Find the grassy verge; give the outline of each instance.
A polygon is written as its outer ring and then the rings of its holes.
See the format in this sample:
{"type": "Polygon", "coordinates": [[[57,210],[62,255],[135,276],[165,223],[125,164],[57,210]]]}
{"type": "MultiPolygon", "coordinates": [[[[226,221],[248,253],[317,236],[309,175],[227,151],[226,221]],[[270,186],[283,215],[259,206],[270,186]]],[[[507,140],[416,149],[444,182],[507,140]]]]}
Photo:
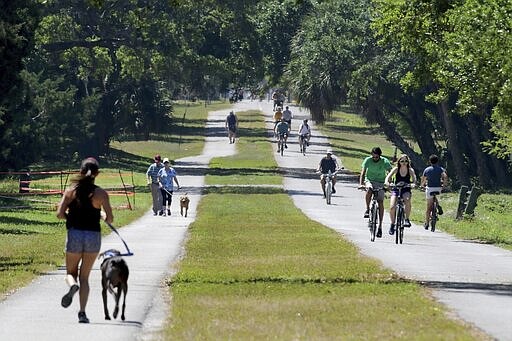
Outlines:
{"type": "MultiPolygon", "coordinates": [[[[191,227],[186,249],[186,257],[182,260],[178,274],[170,282],[172,301],[170,321],[164,332],[164,339],[199,339],[203,340],[234,339],[366,339],[447,339],[467,340],[482,336],[464,326],[447,318],[444,309],[429,298],[424,289],[413,283],[405,282],[380,266],[378,261],[361,256],[357,249],[332,230],[308,219],[293,204],[289,197],[278,188],[268,187],[244,187],[255,182],[261,185],[266,175],[254,180],[254,172],[241,174],[235,181],[241,186],[221,186],[232,183],[230,173],[208,176],[207,182],[219,186],[210,188],[199,204],[197,218],[191,227]]],[[[263,134],[260,138],[239,140],[237,156],[211,160],[219,168],[257,168],[258,162],[272,168],[272,149],[261,146],[258,153],[251,152],[255,146],[265,141],[263,134]],[[268,161],[261,162],[262,155],[268,161]]],[[[257,127],[263,127],[263,120],[256,122],[257,127]]],[[[268,181],[277,183],[272,176],[268,181]]]]}
{"type": "MultiPolygon", "coordinates": [[[[60,199],[60,195],[46,196],[21,196],[16,199],[0,197],[0,278],[0,299],[17,288],[24,286],[37,276],[54,269],[63,264],[64,258],[64,247],[66,231],[64,221],[57,220],[55,214],[56,205],[60,199]]],[[[177,133],[160,135],[157,139],[150,141],[137,141],[113,142],[111,156],[100,160],[101,171],[96,181],[99,186],[106,188],[122,188],[123,185],[119,175],[120,169],[127,185],[135,185],[135,197],[128,197],[133,210],[125,209],[128,199],[123,195],[111,195],[111,201],[114,208],[115,226],[120,227],[138,218],[148,210],[152,201],[146,185],[145,173],[155,153],[172,159],[199,154],[204,146],[204,126],[207,116],[207,111],[226,108],[230,104],[220,103],[210,105],[205,108],[203,102],[189,105],[181,104],[175,105],[176,115],[181,118],[186,110],[185,120],[179,120],[177,133]]],[[[62,179],[58,176],[34,176],[30,188],[46,189],[60,189],[62,183],[69,185],[69,179],[62,179]]],[[[18,179],[9,178],[0,180],[0,193],[16,193],[18,189],[18,179]]],[[[76,171],[80,165],[61,165],[52,163],[35,165],[30,169],[59,170],[70,168],[76,171]]],[[[103,234],[110,233],[110,229],[103,224],[103,234]]]]}
{"type": "MultiPolygon", "coordinates": [[[[452,234],[460,238],[492,244],[512,250],[512,195],[499,193],[485,193],[479,199],[474,217],[466,217],[462,220],[455,220],[458,203],[458,193],[445,193],[439,198],[445,212],[441,218],[436,228],[452,234]]],[[[340,157],[344,166],[355,173],[359,173],[362,161],[369,153],[372,147],[379,146],[383,149],[383,155],[391,159],[395,150],[392,144],[384,138],[377,126],[368,125],[361,116],[347,111],[333,112],[333,120],[318,128],[330,138],[335,154],[340,157]]],[[[422,226],[424,220],[426,203],[424,193],[413,189],[413,200],[412,221],[422,226]]]]}
{"type": "Polygon", "coordinates": [[[278,185],[282,184],[282,179],[279,175],[279,171],[277,165],[274,160],[268,157],[272,147],[265,138],[269,130],[265,128],[263,116],[257,111],[246,111],[244,112],[237,112],[240,124],[239,134],[241,138],[238,140],[237,145],[243,146],[243,150],[230,158],[221,158],[213,159],[210,163],[208,172],[209,176],[206,178],[207,184],[230,185],[236,185],[245,184],[258,185],[265,184],[278,185]]]}

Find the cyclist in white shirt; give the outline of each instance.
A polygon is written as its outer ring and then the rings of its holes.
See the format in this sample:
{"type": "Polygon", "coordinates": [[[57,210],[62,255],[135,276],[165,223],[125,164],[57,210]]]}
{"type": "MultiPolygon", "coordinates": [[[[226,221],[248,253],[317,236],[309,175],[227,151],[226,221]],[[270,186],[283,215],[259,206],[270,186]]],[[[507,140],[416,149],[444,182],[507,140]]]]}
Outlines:
{"type": "Polygon", "coordinates": [[[311,135],[311,130],[307,119],[304,119],[302,124],[301,122],[298,131],[299,144],[300,143],[300,139],[302,135],[306,140],[307,144],[307,146],[309,146],[309,142],[311,135]]]}

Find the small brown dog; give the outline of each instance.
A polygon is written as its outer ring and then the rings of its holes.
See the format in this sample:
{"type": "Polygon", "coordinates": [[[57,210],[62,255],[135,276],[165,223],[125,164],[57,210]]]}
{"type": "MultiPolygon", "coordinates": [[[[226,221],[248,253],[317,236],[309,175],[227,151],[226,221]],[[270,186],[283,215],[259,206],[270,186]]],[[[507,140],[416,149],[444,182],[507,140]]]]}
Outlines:
{"type": "Polygon", "coordinates": [[[111,249],[99,254],[98,259],[102,258],[104,259],[100,267],[102,276],[101,283],[102,281],[102,294],[104,309],[105,319],[110,321],[110,318],[107,303],[107,290],[115,297],[115,308],[113,314],[114,319],[117,318],[119,311],[119,301],[121,296],[124,292],[123,298],[121,318],[124,322],[125,318],[125,304],[128,285],[129,269],[120,252],[114,249],[111,249]],[[117,291],[113,290],[117,287],[117,291]]]}
{"type": "Polygon", "coordinates": [[[187,193],[184,194],[184,195],[180,197],[180,214],[183,216],[187,217],[188,209],[190,200],[187,195],[187,193]]]}

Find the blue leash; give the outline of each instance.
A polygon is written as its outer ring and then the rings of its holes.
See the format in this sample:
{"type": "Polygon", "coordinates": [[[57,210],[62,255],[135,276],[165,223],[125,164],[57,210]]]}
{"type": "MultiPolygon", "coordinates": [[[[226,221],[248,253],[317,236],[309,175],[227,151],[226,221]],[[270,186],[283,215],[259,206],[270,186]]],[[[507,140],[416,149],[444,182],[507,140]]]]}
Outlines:
{"type": "Polygon", "coordinates": [[[117,234],[123,243],[127,251],[127,253],[119,255],[122,256],[133,256],[134,254],[130,250],[128,247],[127,243],[125,241],[121,236],[115,227],[113,226],[109,223],[105,221],[105,222],[111,229],[111,230],[117,234]]]}

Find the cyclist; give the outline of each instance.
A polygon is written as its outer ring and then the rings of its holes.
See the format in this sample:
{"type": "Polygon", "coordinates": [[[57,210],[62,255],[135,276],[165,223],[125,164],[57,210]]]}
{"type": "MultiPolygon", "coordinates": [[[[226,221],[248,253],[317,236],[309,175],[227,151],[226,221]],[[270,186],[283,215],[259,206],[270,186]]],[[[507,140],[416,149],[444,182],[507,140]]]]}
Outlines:
{"type": "Polygon", "coordinates": [[[309,146],[309,142],[311,135],[311,131],[310,127],[308,123],[308,119],[304,119],[300,126],[299,127],[298,131],[299,141],[299,145],[301,141],[301,138],[305,138],[306,140],[307,146],[309,146]]]}
{"type": "Polygon", "coordinates": [[[293,115],[291,111],[289,110],[289,106],[286,106],[284,112],[283,110],[282,116],[285,120],[289,126],[290,131],[291,129],[291,121],[293,117],[293,115]]]}
{"type": "MultiPolygon", "coordinates": [[[[280,137],[282,137],[284,141],[284,147],[287,148],[288,148],[286,142],[287,142],[289,127],[288,129],[288,124],[283,120],[285,119],[281,119],[281,121],[276,124],[274,129],[275,135],[278,141],[279,141],[280,137]]],[[[278,151],[279,153],[279,148],[278,151]]]]}
{"type": "MultiPolygon", "coordinates": [[[[336,159],[332,155],[332,149],[326,149],[326,156],[321,159],[316,172],[320,172],[320,180],[321,186],[323,193],[324,199],[326,196],[326,192],[325,188],[326,182],[326,178],[329,172],[333,173],[340,169],[336,159]]],[[[336,176],[332,176],[332,194],[336,193],[335,187],[336,181],[336,176]]]]}
{"type": "MultiPolygon", "coordinates": [[[[403,182],[412,186],[402,188],[401,193],[405,205],[404,210],[405,216],[404,227],[410,227],[411,225],[409,218],[411,210],[411,187],[413,187],[416,182],[416,176],[414,170],[411,166],[409,157],[405,154],[403,154],[399,157],[397,166],[392,169],[385,178],[385,185],[389,186],[390,182],[398,183],[403,182]]],[[[388,234],[393,235],[395,231],[395,215],[397,199],[399,194],[399,190],[395,188],[391,190],[390,209],[390,215],[391,225],[388,234]]]]}
{"type": "Polygon", "coordinates": [[[384,207],[383,203],[384,197],[384,192],[383,187],[387,173],[393,168],[390,162],[387,158],[381,156],[382,154],[380,147],[374,147],[371,152],[371,156],[365,158],[362,163],[362,168],[359,181],[361,187],[366,188],[366,197],[365,195],[366,210],[364,214],[364,218],[369,218],[369,208],[372,197],[372,193],[371,188],[382,188],[378,194],[377,199],[379,206],[379,225],[377,233],[378,238],[382,238],[382,222],[384,214],[384,207]]]}
{"type": "MultiPolygon", "coordinates": [[[[425,190],[427,202],[425,215],[425,219],[424,228],[428,231],[430,218],[430,213],[432,209],[434,199],[433,198],[432,192],[436,192],[441,193],[443,188],[448,184],[448,176],[446,170],[442,167],[437,164],[439,160],[437,155],[432,154],[429,158],[430,166],[424,169],[421,179],[421,187],[425,187],[425,190]]],[[[442,216],[443,211],[440,205],[438,205],[438,214],[442,216]]]]}
{"type": "Polygon", "coordinates": [[[238,129],[238,121],[237,117],[233,111],[230,111],[229,115],[226,118],[225,123],[225,127],[228,132],[228,136],[230,144],[235,143],[236,134],[238,129]]]}

